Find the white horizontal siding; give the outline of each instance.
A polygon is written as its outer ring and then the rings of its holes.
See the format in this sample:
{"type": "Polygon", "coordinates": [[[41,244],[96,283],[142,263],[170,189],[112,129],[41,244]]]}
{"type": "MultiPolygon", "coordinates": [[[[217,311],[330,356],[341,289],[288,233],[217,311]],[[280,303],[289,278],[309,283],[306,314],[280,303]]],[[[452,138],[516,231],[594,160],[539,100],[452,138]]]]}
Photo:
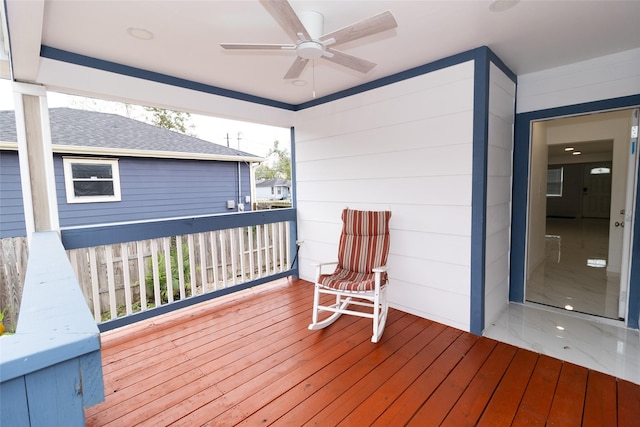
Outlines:
{"type": "Polygon", "coordinates": [[[517,92],[518,100],[517,108],[519,113],[557,107],[638,94],[640,86],[640,49],[634,49],[565,66],[523,75],[518,77],[518,88],[517,92]]]}
{"type": "Polygon", "coordinates": [[[487,170],[485,263],[485,327],[495,320],[508,303],[510,242],[512,162],[514,106],[516,86],[505,74],[492,64],[490,70],[487,170]]]}
{"type": "Polygon", "coordinates": [[[462,329],[469,330],[471,191],[472,179],[473,83],[473,62],[467,62],[387,86],[298,112],[296,116],[296,160],[299,239],[305,240],[300,253],[300,274],[303,279],[314,280],[311,262],[335,260],[341,227],[340,214],[343,208],[392,210],[389,263],[391,283],[389,297],[391,306],[462,329]]]}

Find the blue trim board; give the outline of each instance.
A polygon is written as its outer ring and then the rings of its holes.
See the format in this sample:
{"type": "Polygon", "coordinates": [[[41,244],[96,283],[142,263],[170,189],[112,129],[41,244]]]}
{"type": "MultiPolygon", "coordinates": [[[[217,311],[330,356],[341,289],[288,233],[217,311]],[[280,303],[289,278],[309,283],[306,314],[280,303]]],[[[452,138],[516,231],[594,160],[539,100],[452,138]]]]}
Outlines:
{"type": "Polygon", "coordinates": [[[274,210],[255,211],[249,212],[163,220],[147,222],[136,222],[106,225],[66,228],[61,230],[62,242],[66,250],[157,238],[189,234],[263,224],[288,221],[296,221],[296,209],[278,209],[274,210]]]}
{"type": "Polygon", "coordinates": [[[485,282],[486,216],[487,176],[488,136],[489,92],[489,63],[488,49],[477,49],[475,53],[474,68],[474,84],[472,170],[472,195],[471,208],[472,212],[471,227],[471,266],[470,289],[470,332],[480,336],[484,328],[485,282]]]}
{"type": "Polygon", "coordinates": [[[48,46],[42,44],[40,54],[41,57],[101,70],[142,79],[212,94],[254,103],[289,110],[296,110],[294,105],[218,87],[171,76],[134,67],[124,65],[79,54],[48,46]]]}
{"type": "MultiPolygon", "coordinates": [[[[603,100],[517,114],[515,120],[513,166],[511,259],[509,301],[523,303],[525,299],[524,289],[525,283],[525,266],[528,192],[529,178],[530,137],[532,122],[539,120],[625,108],[631,108],[640,106],[640,94],[603,100]]],[[[640,256],[635,255],[640,247],[640,228],[636,227],[633,238],[634,255],[631,264],[629,306],[627,325],[632,328],[639,328],[640,316],[640,256]]],[[[636,198],[635,217],[636,225],[640,223],[640,186],[638,186],[636,198]]],[[[640,170],[638,176],[640,181],[640,170]]]]}
{"type": "Polygon", "coordinates": [[[293,111],[297,111],[330,102],[432,72],[475,59],[478,51],[487,53],[491,61],[515,82],[516,76],[488,47],[484,46],[464,52],[388,76],[351,88],[303,103],[295,105],[196,82],[138,68],[124,65],[67,51],[42,44],[40,56],[46,58],[119,74],[212,94],[293,111]]]}
{"type": "Polygon", "coordinates": [[[640,329],[640,250],[637,248],[640,248],[640,169],[639,167],[637,182],[639,183],[637,186],[634,222],[634,234],[632,237],[632,242],[633,254],[630,267],[630,286],[628,298],[629,303],[627,321],[628,328],[640,329]]]}
{"type": "Polygon", "coordinates": [[[226,295],[250,288],[282,278],[291,276],[298,277],[298,270],[296,268],[247,282],[211,292],[177,301],[162,306],[139,312],[120,318],[98,324],[98,328],[101,333],[128,325],[174,311],[180,309],[188,307],[226,295]]]}

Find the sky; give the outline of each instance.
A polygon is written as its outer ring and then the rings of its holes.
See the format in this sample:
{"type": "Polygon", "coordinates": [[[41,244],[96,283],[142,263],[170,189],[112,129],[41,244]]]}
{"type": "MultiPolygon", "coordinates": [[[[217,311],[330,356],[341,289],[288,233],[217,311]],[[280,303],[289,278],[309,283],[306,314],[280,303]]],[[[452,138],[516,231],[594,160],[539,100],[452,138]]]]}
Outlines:
{"type": "MultiPolygon", "coordinates": [[[[233,148],[259,156],[265,157],[275,141],[280,141],[280,147],[286,147],[289,151],[290,131],[286,128],[281,128],[191,114],[191,122],[196,127],[190,131],[195,133],[198,138],[222,145],[227,145],[233,148]]],[[[47,99],[49,108],[64,107],[83,109],[91,109],[95,111],[110,112],[126,116],[124,104],[108,102],[99,100],[93,101],[78,97],[53,92],[49,92],[47,99]]],[[[0,111],[14,109],[11,81],[0,79],[0,111]]]]}

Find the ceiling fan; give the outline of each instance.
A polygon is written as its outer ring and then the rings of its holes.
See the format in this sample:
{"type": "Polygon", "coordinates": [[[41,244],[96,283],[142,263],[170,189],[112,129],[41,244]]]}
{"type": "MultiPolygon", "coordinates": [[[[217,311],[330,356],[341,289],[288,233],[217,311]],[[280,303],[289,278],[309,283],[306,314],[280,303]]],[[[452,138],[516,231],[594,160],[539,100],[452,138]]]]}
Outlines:
{"type": "Polygon", "coordinates": [[[296,43],[280,44],[221,43],[221,48],[233,50],[291,50],[296,52],[297,56],[292,65],[285,75],[284,79],[293,79],[298,78],[310,60],[322,58],[365,74],[377,65],[375,63],[344,53],[332,47],[397,27],[397,23],[391,12],[386,11],[327,34],[323,34],[323,16],[316,12],[308,12],[302,13],[298,16],[287,0],[259,0],[262,4],[284,30],[296,43]]]}

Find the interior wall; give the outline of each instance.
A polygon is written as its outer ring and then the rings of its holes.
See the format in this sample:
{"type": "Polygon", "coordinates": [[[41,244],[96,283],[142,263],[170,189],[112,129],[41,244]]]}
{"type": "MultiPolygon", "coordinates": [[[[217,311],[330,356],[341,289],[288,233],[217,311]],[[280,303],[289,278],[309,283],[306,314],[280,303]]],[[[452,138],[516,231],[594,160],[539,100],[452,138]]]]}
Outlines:
{"type": "Polygon", "coordinates": [[[546,201],[547,205],[546,213],[546,217],[580,218],[582,215],[583,181],[584,165],[579,163],[574,164],[563,164],[563,174],[562,197],[548,197],[546,201]]]}
{"type": "Polygon", "coordinates": [[[486,230],[485,287],[485,325],[488,325],[496,319],[508,303],[511,218],[511,190],[514,111],[516,84],[492,63],[490,69],[488,139],[486,230]]]}
{"type": "Polygon", "coordinates": [[[310,263],[335,260],[341,227],[340,214],[343,208],[392,210],[389,264],[390,270],[389,302],[393,307],[464,330],[470,328],[470,263],[474,64],[469,61],[377,89],[296,112],[295,137],[299,239],[304,241],[299,257],[300,277],[313,282],[315,270],[310,263]]]}

